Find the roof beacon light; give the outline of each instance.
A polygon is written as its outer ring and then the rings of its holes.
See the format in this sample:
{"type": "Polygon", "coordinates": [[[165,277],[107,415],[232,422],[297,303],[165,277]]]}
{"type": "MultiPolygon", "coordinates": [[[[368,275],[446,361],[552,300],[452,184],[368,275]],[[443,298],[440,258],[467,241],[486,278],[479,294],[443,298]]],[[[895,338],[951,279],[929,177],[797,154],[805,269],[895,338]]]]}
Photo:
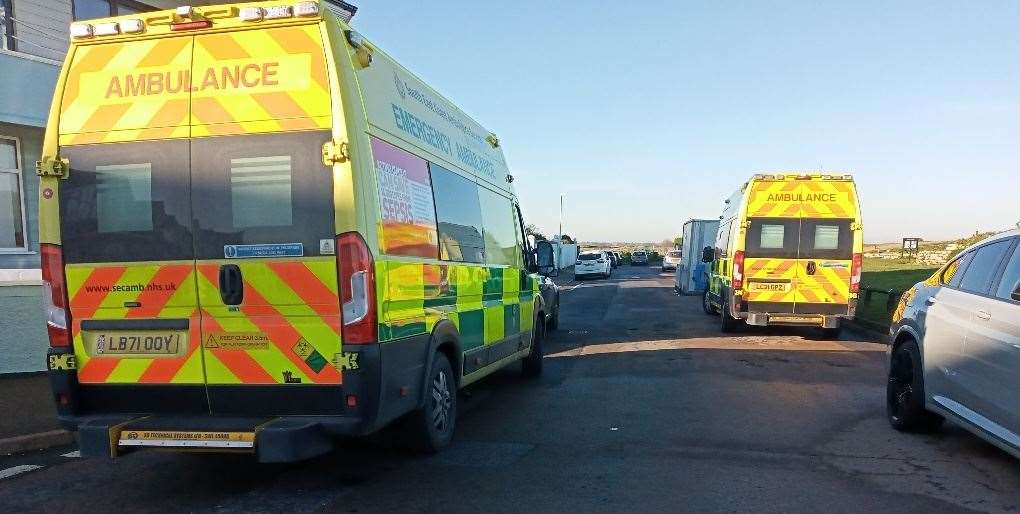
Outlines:
{"type": "Polygon", "coordinates": [[[265,8],[265,19],[278,19],[289,18],[293,16],[292,7],[288,5],[281,5],[279,6],[273,6],[265,8]]]}
{"type": "Polygon", "coordinates": [[[239,14],[239,18],[243,21],[261,21],[265,15],[264,10],[260,7],[245,7],[240,9],[239,14]]]}
{"type": "Polygon", "coordinates": [[[303,17],[316,16],[319,14],[319,8],[317,3],[313,2],[301,2],[294,4],[293,9],[295,16],[303,17]]]}
{"type": "Polygon", "coordinates": [[[144,25],[141,19],[128,19],[120,22],[120,28],[123,33],[139,33],[143,31],[144,25]]]}
{"type": "Polygon", "coordinates": [[[105,36],[116,35],[120,33],[119,23],[115,22],[108,22],[106,23],[99,23],[95,24],[94,29],[95,35],[100,36],[105,36]]]}
{"type": "Polygon", "coordinates": [[[193,7],[188,5],[183,5],[177,7],[175,11],[176,14],[181,17],[191,17],[193,13],[193,7]]]}
{"type": "Polygon", "coordinates": [[[90,24],[86,24],[76,23],[70,25],[70,34],[73,39],[77,39],[86,38],[92,37],[94,33],[94,27],[90,24]]]}

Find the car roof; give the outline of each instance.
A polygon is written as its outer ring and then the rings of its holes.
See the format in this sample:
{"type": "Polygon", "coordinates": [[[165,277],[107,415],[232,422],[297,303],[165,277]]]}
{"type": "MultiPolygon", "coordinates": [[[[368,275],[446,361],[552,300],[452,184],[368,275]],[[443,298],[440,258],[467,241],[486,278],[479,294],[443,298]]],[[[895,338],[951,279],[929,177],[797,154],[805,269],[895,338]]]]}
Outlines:
{"type": "Polygon", "coordinates": [[[973,249],[994,241],[1012,238],[1013,237],[1020,236],[1020,229],[1013,229],[990,236],[971,245],[959,253],[961,255],[973,249]]]}

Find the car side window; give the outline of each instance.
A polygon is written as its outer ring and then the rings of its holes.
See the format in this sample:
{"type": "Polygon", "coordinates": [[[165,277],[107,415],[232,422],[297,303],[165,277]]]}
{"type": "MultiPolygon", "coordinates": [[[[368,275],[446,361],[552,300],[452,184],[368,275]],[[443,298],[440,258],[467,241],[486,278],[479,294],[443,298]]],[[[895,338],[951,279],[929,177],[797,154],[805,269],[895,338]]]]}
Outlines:
{"type": "Polygon", "coordinates": [[[1000,263],[1013,242],[1009,240],[1003,240],[980,247],[974,252],[974,256],[970,264],[963,273],[963,277],[960,283],[960,288],[965,291],[981,294],[987,294],[990,288],[992,280],[998,269],[1000,263]]]}
{"type": "Polygon", "coordinates": [[[997,289],[995,295],[997,298],[1019,302],[1020,300],[1012,296],[1017,290],[1020,285],[1020,248],[1015,248],[1005,268],[997,289]]]}
{"type": "Polygon", "coordinates": [[[962,272],[973,257],[974,252],[969,252],[961,256],[960,256],[953,261],[946,267],[941,276],[941,283],[953,287],[958,287],[963,275],[962,272]]]}

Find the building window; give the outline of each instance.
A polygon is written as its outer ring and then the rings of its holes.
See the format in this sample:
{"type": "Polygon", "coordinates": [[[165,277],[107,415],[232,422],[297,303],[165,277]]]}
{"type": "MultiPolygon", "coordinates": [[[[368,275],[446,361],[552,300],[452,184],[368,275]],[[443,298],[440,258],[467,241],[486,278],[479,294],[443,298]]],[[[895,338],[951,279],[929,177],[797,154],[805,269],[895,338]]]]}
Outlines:
{"type": "Polygon", "coordinates": [[[13,8],[11,0],[0,0],[0,36],[2,48],[12,51],[16,49],[14,34],[13,8]]]}
{"type": "Polygon", "coordinates": [[[21,179],[20,150],[17,139],[0,136],[0,250],[9,250],[13,249],[22,250],[26,249],[24,209],[21,179]]]}
{"type": "Polygon", "coordinates": [[[105,17],[126,15],[155,10],[154,8],[138,2],[129,0],[73,0],[73,12],[75,20],[82,20],[105,17]]]}

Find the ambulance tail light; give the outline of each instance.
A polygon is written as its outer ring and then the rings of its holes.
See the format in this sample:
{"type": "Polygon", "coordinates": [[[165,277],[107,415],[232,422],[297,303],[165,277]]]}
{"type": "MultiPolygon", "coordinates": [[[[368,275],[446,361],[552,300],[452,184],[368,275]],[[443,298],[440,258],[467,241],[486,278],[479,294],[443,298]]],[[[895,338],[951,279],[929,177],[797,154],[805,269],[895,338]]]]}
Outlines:
{"type": "Polygon", "coordinates": [[[43,282],[43,292],[48,336],[51,348],[65,348],[71,346],[71,340],[69,328],[70,317],[61,246],[49,244],[40,244],[41,260],[41,271],[43,282]]]}
{"type": "Polygon", "coordinates": [[[347,232],[336,237],[336,253],[342,313],[342,344],[368,344],[377,342],[377,323],[374,262],[371,252],[361,235],[355,232],[347,232]]]}
{"type": "Polygon", "coordinates": [[[734,255],[732,270],[731,287],[733,291],[736,291],[742,289],[743,283],[744,257],[744,251],[740,250],[737,250],[734,255]]]}
{"type": "Polygon", "coordinates": [[[860,285],[863,261],[863,256],[859,253],[855,253],[852,257],[851,269],[850,290],[851,293],[858,293],[860,289],[860,285]]]}

